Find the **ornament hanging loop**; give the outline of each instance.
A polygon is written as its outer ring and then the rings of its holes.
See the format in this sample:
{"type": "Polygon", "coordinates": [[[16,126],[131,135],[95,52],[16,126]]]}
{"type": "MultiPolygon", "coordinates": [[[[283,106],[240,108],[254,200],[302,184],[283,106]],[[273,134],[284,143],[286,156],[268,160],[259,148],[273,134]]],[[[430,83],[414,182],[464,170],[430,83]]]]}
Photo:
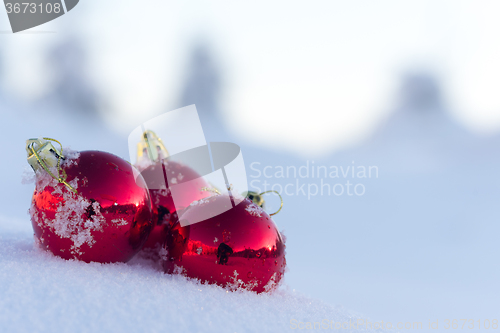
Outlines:
{"type": "Polygon", "coordinates": [[[282,209],[283,207],[283,201],[282,197],[279,192],[278,192],[275,190],[270,190],[263,192],[258,195],[261,196],[264,194],[270,193],[274,193],[278,195],[280,199],[281,202],[280,207],[276,212],[269,214],[271,216],[278,214],[282,209]]]}
{"type": "Polygon", "coordinates": [[[60,147],[59,151],[55,148],[48,142],[44,142],[40,139],[31,139],[27,140],[27,144],[26,148],[28,152],[28,161],[35,170],[34,163],[37,163],[32,161],[32,157],[34,156],[39,165],[52,177],[69,188],[72,192],[77,193],[77,192],[66,180],[61,174],[61,159],[64,158],[62,144],[58,141],[54,139],[44,137],[43,140],[50,141],[58,143],[60,147]],[[42,151],[49,151],[57,156],[57,165],[56,163],[57,176],[52,173],[47,165],[46,161],[38,153],[42,151]],[[35,143],[39,147],[35,148],[35,143]]]}

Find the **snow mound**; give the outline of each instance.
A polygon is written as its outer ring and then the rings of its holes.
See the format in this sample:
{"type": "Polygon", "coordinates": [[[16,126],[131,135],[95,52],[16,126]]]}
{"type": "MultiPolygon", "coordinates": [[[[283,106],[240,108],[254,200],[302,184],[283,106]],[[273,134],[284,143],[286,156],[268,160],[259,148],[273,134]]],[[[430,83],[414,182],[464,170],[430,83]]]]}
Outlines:
{"type": "MultiPolygon", "coordinates": [[[[294,291],[283,288],[271,294],[256,294],[244,291],[231,292],[216,286],[203,285],[180,276],[165,275],[151,262],[138,258],[127,264],[102,264],[63,260],[37,248],[29,229],[15,230],[4,220],[0,220],[0,325],[5,332],[54,332],[63,330],[73,332],[92,332],[103,331],[110,332],[141,331],[156,332],[162,331],[175,332],[279,332],[291,330],[291,319],[300,322],[344,322],[355,321],[359,318],[341,307],[334,307],[298,294],[294,291]]],[[[363,332],[368,331],[364,326],[352,331],[363,332]]],[[[351,332],[346,328],[343,332],[351,332]]]]}

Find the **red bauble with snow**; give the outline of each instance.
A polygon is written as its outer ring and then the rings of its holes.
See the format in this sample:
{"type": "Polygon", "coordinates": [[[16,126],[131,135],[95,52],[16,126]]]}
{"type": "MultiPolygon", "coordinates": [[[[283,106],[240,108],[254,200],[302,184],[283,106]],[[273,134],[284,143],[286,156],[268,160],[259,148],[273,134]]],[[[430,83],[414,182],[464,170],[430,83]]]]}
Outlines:
{"type": "Polygon", "coordinates": [[[171,229],[165,244],[168,253],[164,261],[164,268],[167,273],[179,273],[188,277],[197,279],[204,283],[216,284],[233,290],[238,289],[244,289],[254,291],[258,293],[275,289],[283,276],[286,265],[284,240],[270,216],[260,207],[246,197],[233,208],[231,202],[232,198],[224,195],[215,195],[192,204],[180,216],[180,221],[188,224],[192,221],[202,221],[182,227],[179,221],[171,229]],[[204,219],[207,215],[212,217],[204,219]]]}
{"type": "Polygon", "coordinates": [[[48,174],[44,168],[34,166],[36,173],[36,188],[33,195],[30,213],[36,240],[41,247],[64,259],[76,259],[88,262],[127,262],[139,251],[146,240],[152,228],[152,206],[146,187],[136,185],[144,181],[134,178],[132,167],[128,162],[114,155],[99,151],[67,152],[65,159],[61,159],[59,172],[52,167],[52,172],[64,177],[66,184],[48,174]]]}
{"type": "Polygon", "coordinates": [[[149,237],[144,246],[146,250],[158,249],[162,247],[165,240],[170,229],[178,220],[178,214],[193,202],[208,197],[211,193],[206,191],[208,184],[198,173],[188,166],[178,162],[170,160],[164,160],[161,162],[156,162],[144,169],[141,173],[148,187],[153,207],[153,219],[154,227],[149,237]],[[175,204],[168,183],[173,185],[178,184],[187,184],[180,193],[176,193],[175,204]]]}

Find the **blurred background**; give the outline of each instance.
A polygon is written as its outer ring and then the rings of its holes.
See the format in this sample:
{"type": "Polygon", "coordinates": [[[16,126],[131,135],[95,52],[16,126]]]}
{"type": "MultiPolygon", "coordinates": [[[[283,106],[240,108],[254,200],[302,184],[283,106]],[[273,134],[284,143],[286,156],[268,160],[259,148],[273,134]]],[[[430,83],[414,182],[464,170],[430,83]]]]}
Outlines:
{"type": "MultiPolygon", "coordinates": [[[[195,103],[208,141],[230,141],[242,146],[250,188],[263,186],[264,180],[282,190],[285,206],[274,219],[287,237],[288,287],[332,304],[339,304],[377,320],[422,322],[425,329],[430,321],[452,319],[500,319],[499,255],[500,141],[500,3],[496,1],[366,1],[193,1],[186,3],[159,0],[146,2],[109,0],[104,2],[81,1],[71,12],[54,21],[18,34],[12,34],[6,13],[0,10],[0,129],[5,137],[1,167],[0,221],[5,228],[31,230],[28,211],[33,185],[20,185],[26,167],[25,140],[31,137],[50,136],[77,150],[102,149],[128,159],[127,135],[140,123],[168,111],[195,103]],[[362,183],[363,194],[311,194],[315,186],[362,183]],[[279,168],[311,166],[326,166],[329,176],[276,175],[279,168]],[[371,166],[378,172],[363,177],[357,171],[371,166]],[[336,167],[338,176],[329,173],[336,167]],[[305,194],[298,190],[303,183],[305,194]]],[[[269,211],[277,207],[276,198],[269,197],[269,211]]]]}

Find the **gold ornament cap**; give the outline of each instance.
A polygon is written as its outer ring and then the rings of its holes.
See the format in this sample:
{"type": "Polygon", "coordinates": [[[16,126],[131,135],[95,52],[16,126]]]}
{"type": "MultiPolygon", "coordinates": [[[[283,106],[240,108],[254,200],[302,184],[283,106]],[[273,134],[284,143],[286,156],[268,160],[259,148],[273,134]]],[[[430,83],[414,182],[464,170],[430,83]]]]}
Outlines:
{"type": "Polygon", "coordinates": [[[262,195],[256,192],[252,191],[248,191],[247,197],[253,202],[260,207],[264,209],[265,209],[265,202],[262,195]]]}
{"type": "Polygon", "coordinates": [[[66,180],[65,174],[61,168],[61,159],[64,159],[62,144],[57,140],[49,138],[39,138],[37,139],[28,139],[26,142],[26,148],[28,155],[28,162],[36,173],[41,168],[47,172],[50,176],[66,186],[75,193],[77,192],[66,180]],[[55,148],[52,144],[53,141],[60,145],[60,149],[55,148]],[[54,168],[57,170],[56,175],[49,169],[54,168]]]}
{"type": "Polygon", "coordinates": [[[275,215],[280,212],[283,206],[283,200],[279,192],[278,192],[274,190],[270,190],[260,193],[259,193],[252,191],[248,191],[247,196],[251,201],[260,207],[265,210],[265,201],[263,197],[264,194],[270,193],[274,193],[278,195],[280,199],[281,202],[280,207],[276,212],[269,214],[271,216],[275,215]]]}
{"type": "Polygon", "coordinates": [[[150,130],[143,131],[142,140],[137,144],[137,162],[145,160],[143,159],[148,159],[153,162],[157,162],[161,160],[170,156],[168,151],[160,138],[156,134],[156,133],[150,130]]]}
{"type": "Polygon", "coordinates": [[[26,141],[27,161],[35,171],[43,167],[42,166],[38,159],[39,158],[44,162],[47,167],[55,167],[58,165],[58,161],[62,158],[64,158],[61,151],[53,146],[51,140],[47,138],[38,138],[34,139],[29,139],[26,141]]]}

